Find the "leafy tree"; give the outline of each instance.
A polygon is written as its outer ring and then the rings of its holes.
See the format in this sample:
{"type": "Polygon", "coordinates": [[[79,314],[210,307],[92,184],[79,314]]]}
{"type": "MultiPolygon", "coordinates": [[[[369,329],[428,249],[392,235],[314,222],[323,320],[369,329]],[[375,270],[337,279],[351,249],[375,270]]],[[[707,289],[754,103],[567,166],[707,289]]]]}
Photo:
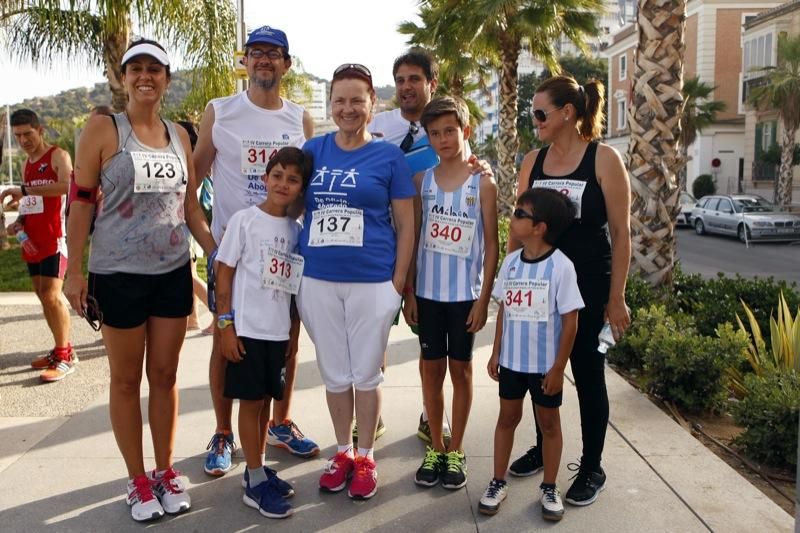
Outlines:
{"type": "Polygon", "coordinates": [[[13,54],[23,60],[30,60],[35,64],[47,64],[57,59],[71,61],[83,56],[90,64],[103,67],[112,93],[112,105],[117,111],[124,108],[128,98],[121,80],[120,62],[134,31],[151,36],[170,44],[193,68],[192,90],[186,106],[202,110],[208,100],[214,97],[230,94],[233,90],[232,62],[235,30],[235,14],[230,0],[4,0],[0,5],[0,34],[13,54]]]}
{"type": "Polygon", "coordinates": [[[783,207],[792,203],[793,160],[795,140],[800,124],[800,67],[800,36],[792,38],[783,33],[777,38],[778,67],[767,67],[767,83],[753,89],[748,101],[759,110],[776,110],[784,128],[781,143],[781,156],[778,177],[775,183],[775,203],[783,207]]]}
{"type": "Polygon", "coordinates": [[[698,133],[701,133],[703,129],[711,125],[716,119],[717,113],[725,110],[726,102],[708,99],[716,87],[708,85],[695,76],[684,81],[682,91],[684,102],[680,117],[680,133],[679,140],[682,152],[683,166],[678,175],[679,179],[678,188],[685,192],[687,183],[686,165],[690,159],[688,155],[688,149],[695,141],[698,133]]]}

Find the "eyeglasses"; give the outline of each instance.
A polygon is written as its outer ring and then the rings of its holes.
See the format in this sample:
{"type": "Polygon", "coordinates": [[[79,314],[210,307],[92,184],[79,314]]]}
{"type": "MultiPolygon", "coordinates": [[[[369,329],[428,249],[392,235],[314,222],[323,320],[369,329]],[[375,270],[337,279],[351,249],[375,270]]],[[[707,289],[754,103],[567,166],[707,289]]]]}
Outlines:
{"type": "Polygon", "coordinates": [[[264,57],[268,58],[270,60],[274,60],[283,59],[284,55],[281,51],[274,49],[267,50],[257,49],[252,49],[248,51],[248,56],[254,59],[260,59],[264,57]]]}
{"type": "Polygon", "coordinates": [[[532,112],[533,117],[539,122],[546,122],[548,115],[554,112],[563,108],[565,106],[561,106],[546,112],[540,109],[534,109],[532,112]]]}
{"type": "Polygon", "coordinates": [[[513,217],[520,219],[526,218],[532,220],[535,224],[541,221],[533,215],[520,208],[516,208],[513,212],[513,217]]]}
{"type": "Polygon", "coordinates": [[[87,322],[94,331],[99,331],[103,324],[103,314],[96,299],[91,295],[87,295],[87,305],[84,310],[83,315],[87,322]]]}
{"type": "Polygon", "coordinates": [[[406,153],[410,150],[414,143],[414,138],[419,130],[419,126],[412,121],[409,126],[409,130],[399,146],[402,151],[406,153]]]}
{"type": "Polygon", "coordinates": [[[343,64],[336,68],[333,74],[334,78],[348,71],[353,70],[359,73],[367,78],[372,84],[372,78],[370,70],[364,65],[351,63],[346,63],[348,64],[343,64]]]}

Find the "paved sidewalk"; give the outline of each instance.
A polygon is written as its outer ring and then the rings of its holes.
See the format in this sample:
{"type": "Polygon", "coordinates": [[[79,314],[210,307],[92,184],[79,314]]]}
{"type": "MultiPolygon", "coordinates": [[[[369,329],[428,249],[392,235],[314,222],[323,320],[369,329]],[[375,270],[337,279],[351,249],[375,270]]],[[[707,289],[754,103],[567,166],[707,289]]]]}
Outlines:
{"type": "MultiPolygon", "coordinates": [[[[417,363],[418,342],[405,326],[393,328],[389,350],[389,365],[383,395],[383,414],[388,430],[375,447],[379,470],[379,493],[367,502],[353,502],[344,494],[320,494],[316,485],[326,457],[333,454],[335,441],[311,344],[306,335],[302,338],[293,412],[301,429],[323,447],[320,457],[304,461],[272,448],[268,449],[269,464],[295,485],[295,516],[285,521],[268,520],[242,504],[240,482],[244,462],[224,478],[212,479],[201,471],[205,448],[215,424],[207,387],[207,364],[211,337],[190,334],[183,348],[178,379],[181,401],[175,453],[175,464],[188,478],[193,504],[191,512],[175,518],[168,517],[150,526],[165,531],[233,531],[256,530],[312,531],[526,531],[554,526],[543,521],[536,498],[541,477],[509,478],[510,492],[498,515],[489,518],[477,513],[477,503],[491,476],[493,430],[498,410],[497,387],[484,372],[495,325],[491,321],[476,340],[474,403],[465,441],[470,479],[465,490],[450,492],[438,487],[424,491],[413,484],[413,474],[420,462],[425,448],[415,435],[421,402],[417,363]]],[[[613,372],[606,370],[612,413],[604,457],[609,484],[596,503],[584,509],[568,506],[559,530],[614,532],[790,531],[795,521],[613,372]]],[[[90,401],[79,403],[75,413],[56,417],[26,416],[24,412],[0,417],[0,435],[5,444],[0,455],[0,521],[3,531],[140,531],[145,527],[132,521],[124,501],[125,469],[108,424],[107,387],[101,387],[90,401]]],[[[23,376],[2,388],[3,404],[12,396],[39,391],[69,405],[70,380],[76,383],[83,373],[96,375],[90,382],[107,380],[107,365],[101,356],[93,357],[65,382],[43,386],[36,384],[36,373],[24,370],[24,360],[33,353],[47,349],[50,339],[38,331],[37,308],[29,295],[0,295],[0,375],[23,376]],[[23,317],[16,322],[8,314],[23,317]]],[[[558,483],[564,492],[570,484],[566,464],[580,457],[580,430],[574,386],[566,384],[562,414],[565,448],[558,483]]],[[[533,438],[531,409],[527,408],[515,442],[514,457],[524,452],[533,438]]],[[[85,343],[100,352],[87,326],[76,319],[73,329],[90,338],[85,343]]],[[[152,448],[145,428],[146,465],[152,468],[152,448]]],[[[29,399],[30,411],[42,414],[29,399]]]]}

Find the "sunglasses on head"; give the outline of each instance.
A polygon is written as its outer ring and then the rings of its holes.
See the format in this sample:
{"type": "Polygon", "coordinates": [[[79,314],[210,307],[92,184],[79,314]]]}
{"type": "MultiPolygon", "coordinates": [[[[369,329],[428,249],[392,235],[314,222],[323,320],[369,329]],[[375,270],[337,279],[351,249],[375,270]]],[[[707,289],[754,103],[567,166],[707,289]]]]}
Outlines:
{"type": "Polygon", "coordinates": [[[521,208],[515,208],[513,212],[513,217],[520,219],[526,218],[531,220],[535,223],[540,222],[535,216],[527,212],[521,208]]]}
{"type": "Polygon", "coordinates": [[[96,299],[92,296],[88,294],[87,299],[87,304],[83,312],[83,316],[94,331],[99,331],[103,324],[103,314],[96,299]]]}
{"type": "Polygon", "coordinates": [[[341,65],[334,70],[333,76],[334,78],[348,71],[355,71],[368,78],[371,83],[372,79],[370,70],[366,66],[359,64],[351,63],[347,63],[341,65]]]}
{"type": "Polygon", "coordinates": [[[533,117],[539,122],[546,122],[548,115],[554,112],[563,108],[565,106],[561,106],[546,112],[540,109],[534,109],[532,112],[533,117]]]}

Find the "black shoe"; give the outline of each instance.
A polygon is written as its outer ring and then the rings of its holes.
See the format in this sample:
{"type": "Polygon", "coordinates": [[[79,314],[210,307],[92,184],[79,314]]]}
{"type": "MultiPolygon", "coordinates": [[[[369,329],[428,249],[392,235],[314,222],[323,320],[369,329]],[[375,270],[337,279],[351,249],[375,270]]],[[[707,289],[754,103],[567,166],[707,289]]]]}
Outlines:
{"type": "Polygon", "coordinates": [[[543,462],[541,452],[536,446],[533,446],[522,456],[513,462],[509,468],[509,472],[513,475],[519,477],[527,477],[535,474],[543,469],[543,462]]]}
{"type": "Polygon", "coordinates": [[[451,451],[444,454],[444,460],[443,469],[441,475],[442,486],[447,489],[454,490],[459,489],[465,486],[467,482],[466,470],[467,470],[465,453],[457,451],[451,451]]]}
{"type": "Polygon", "coordinates": [[[440,474],[443,468],[444,458],[444,454],[435,450],[429,446],[426,449],[426,454],[422,464],[416,472],[414,480],[416,484],[427,487],[434,487],[439,481],[440,474]]]}
{"type": "Polygon", "coordinates": [[[573,477],[575,480],[565,495],[565,500],[572,505],[581,506],[591,505],[598,498],[600,491],[604,490],[606,481],[606,475],[600,466],[597,472],[582,468],[579,464],[574,463],[570,463],[567,469],[578,472],[573,477]]]}

